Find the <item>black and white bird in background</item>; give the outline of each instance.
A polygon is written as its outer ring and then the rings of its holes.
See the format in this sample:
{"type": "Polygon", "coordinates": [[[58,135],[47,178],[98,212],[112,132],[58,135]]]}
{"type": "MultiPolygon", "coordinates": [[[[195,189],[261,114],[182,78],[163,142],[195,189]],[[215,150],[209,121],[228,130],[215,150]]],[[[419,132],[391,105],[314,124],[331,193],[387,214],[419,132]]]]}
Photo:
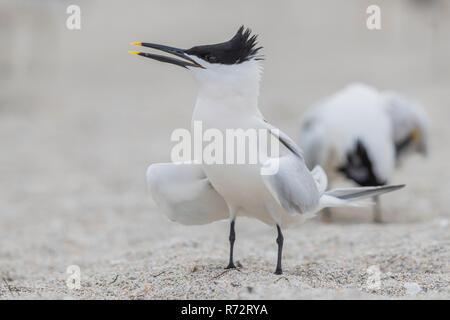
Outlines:
{"type": "MultiPolygon", "coordinates": [[[[258,164],[186,164],[164,163],[152,164],[147,171],[147,179],[153,199],[170,220],[189,225],[210,223],[218,220],[229,219],[230,225],[229,241],[230,245],[230,254],[227,268],[235,268],[233,257],[233,250],[235,239],[235,219],[240,216],[252,217],[277,228],[278,259],[275,274],[282,274],[281,262],[283,242],[281,228],[305,221],[324,207],[342,207],[359,205],[361,199],[396,190],[403,186],[392,186],[353,188],[326,190],[327,178],[323,170],[318,166],[310,171],[305,164],[303,153],[287,135],[280,131],[277,136],[280,146],[279,157],[272,158],[258,148],[258,164]],[[261,169],[275,162],[279,164],[279,170],[274,175],[261,175],[261,169]]],[[[274,130],[273,126],[264,119],[258,107],[259,86],[262,69],[256,35],[241,27],[231,40],[219,44],[196,46],[186,50],[153,43],[132,43],[141,46],[158,50],[173,55],[169,56],[151,53],[135,52],[130,53],[186,68],[198,80],[199,90],[192,118],[193,123],[200,120],[205,128],[215,128],[226,136],[225,129],[243,130],[252,129],[274,130]]],[[[247,143],[246,148],[254,148],[247,143]]]]}
{"type": "MultiPolygon", "coordinates": [[[[416,102],[398,93],[390,91],[379,91],[372,87],[361,83],[355,83],[312,106],[307,112],[301,124],[300,145],[305,153],[305,159],[309,169],[319,165],[323,167],[331,180],[340,174],[353,181],[360,186],[382,186],[389,182],[395,168],[406,155],[416,152],[426,155],[428,151],[429,125],[427,116],[421,106],[416,102]]],[[[382,222],[381,212],[378,197],[375,197],[374,222],[382,222]]],[[[328,220],[330,215],[329,210],[325,210],[325,216],[328,220]]]]}

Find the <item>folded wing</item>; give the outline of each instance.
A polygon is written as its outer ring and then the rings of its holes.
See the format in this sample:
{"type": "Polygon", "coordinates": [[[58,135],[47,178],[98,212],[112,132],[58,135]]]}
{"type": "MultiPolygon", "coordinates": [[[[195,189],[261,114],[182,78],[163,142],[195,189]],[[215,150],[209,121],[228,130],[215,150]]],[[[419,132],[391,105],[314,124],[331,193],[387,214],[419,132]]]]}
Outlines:
{"type": "Polygon", "coordinates": [[[266,186],[272,195],[283,208],[291,215],[313,212],[318,205],[320,196],[316,182],[303,161],[295,155],[288,155],[277,158],[271,158],[264,165],[272,167],[278,166],[278,171],[274,174],[261,176],[266,186]]]}

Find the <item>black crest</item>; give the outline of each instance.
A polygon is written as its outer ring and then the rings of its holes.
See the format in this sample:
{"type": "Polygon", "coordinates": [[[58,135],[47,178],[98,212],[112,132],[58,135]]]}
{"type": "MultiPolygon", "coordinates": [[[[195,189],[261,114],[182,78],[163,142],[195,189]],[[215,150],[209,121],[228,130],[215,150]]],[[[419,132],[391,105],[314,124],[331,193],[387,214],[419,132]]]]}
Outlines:
{"type": "Polygon", "coordinates": [[[262,56],[257,56],[258,51],[263,47],[257,47],[257,35],[251,35],[251,30],[247,28],[244,31],[244,26],[241,26],[233,38],[226,42],[210,45],[195,46],[185,51],[188,55],[194,55],[210,63],[231,64],[238,64],[251,59],[262,60],[262,56]]]}

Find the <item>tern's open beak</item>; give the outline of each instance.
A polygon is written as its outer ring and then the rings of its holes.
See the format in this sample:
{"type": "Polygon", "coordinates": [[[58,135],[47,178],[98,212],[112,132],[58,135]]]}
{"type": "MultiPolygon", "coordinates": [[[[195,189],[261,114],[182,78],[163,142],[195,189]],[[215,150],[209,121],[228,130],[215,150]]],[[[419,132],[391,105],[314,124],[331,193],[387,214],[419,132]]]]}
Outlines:
{"type": "Polygon", "coordinates": [[[172,54],[185,60],[177,59],[172,57],[155,54],[150,53],[129,51],[130,53],[142,56],[163,62],[178,65],[186,68],[187,66],[205,68],[196,62],[186,54],[184,49],[181,49],[167,46],[158,44],[136,42],[131,45],[138,45],[151,48],[172,54]]]}

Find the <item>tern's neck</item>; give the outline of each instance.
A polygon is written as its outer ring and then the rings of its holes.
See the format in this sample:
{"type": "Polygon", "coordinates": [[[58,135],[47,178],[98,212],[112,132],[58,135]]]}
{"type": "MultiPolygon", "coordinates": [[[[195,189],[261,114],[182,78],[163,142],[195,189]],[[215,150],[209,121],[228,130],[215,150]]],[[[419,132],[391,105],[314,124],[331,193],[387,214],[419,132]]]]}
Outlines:
{"type": "Polygon", "coordinates": [[[197,102],[209,105],[208,108],[212,109],[215,107],[221,107],[240,112],[249,112],[257,109],[258,106],[259,84],[251,83],[241,83],[243,82],[230,85],[205,85],[201,86],[197,99],[197,102]]]}
{"type": "Polygon", "coordinates": [[[219,115],[224,108],[230,112],[237,112],[245,114],[249,114],[259,113],[258,106],[258,100],[260,84],[261,72],[260,68],[256,61],[251,64],[244,64],[244,66],[226,66],[227,69],[217,73],[209,75],[206,79],[202,79],[197,100],[197,104],[196,108],[208,108],[210,112],[216,111],[219,115]],[[236,68],[233,70],[229,69],[236,68]]]}

